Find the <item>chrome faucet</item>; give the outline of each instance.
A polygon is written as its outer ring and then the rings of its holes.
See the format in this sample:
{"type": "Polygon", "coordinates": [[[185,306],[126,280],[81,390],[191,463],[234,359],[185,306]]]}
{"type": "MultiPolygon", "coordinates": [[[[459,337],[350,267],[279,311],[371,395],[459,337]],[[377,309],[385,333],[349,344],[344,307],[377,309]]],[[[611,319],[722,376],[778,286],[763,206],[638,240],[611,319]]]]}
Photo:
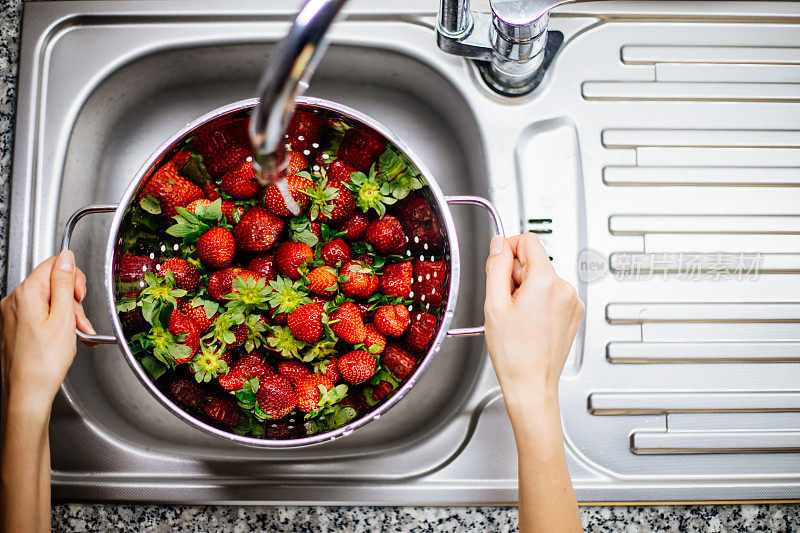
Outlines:
{"type": "Polygon", "coordinates": [[[549,12],[556,6],[577,0],[490,0],[491,14],[470,11],[470,0],[441,0],[437,23],[438,46],[446,52],[481,61],[484,80],[495,90],[507,95],[518,95],[528,93],[536,87],[551,57],[547,57],[549,12]]]}

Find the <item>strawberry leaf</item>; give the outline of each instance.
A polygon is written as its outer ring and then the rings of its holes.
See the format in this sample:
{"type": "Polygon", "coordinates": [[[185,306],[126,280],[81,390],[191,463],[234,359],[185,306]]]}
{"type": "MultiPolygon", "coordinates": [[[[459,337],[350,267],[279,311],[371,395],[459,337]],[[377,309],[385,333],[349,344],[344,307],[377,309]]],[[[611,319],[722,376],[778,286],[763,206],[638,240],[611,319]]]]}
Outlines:
{"type": "Polygon", "coordinates": [[[160,204],[158,200],[152,193],[149,193],[142,198],[141,197],[139,204],[142,209],[148,213],[157,215],[161,213],[161,208],[160,204]]]}

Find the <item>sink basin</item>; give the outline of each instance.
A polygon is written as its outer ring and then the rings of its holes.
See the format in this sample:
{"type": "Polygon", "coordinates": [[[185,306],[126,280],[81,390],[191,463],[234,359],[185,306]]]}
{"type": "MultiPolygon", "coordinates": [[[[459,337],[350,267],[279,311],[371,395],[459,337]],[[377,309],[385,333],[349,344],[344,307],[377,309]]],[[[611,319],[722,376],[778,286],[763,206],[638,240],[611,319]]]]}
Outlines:
{"type": "MultiPolygon", "coordinates": [[[[510,232],[532,231],[541,236],[559,274],[577,286],[588,310],[564,372],[560,392],[569,465],[577,495],[583,502],[800,499],[799,461],[798,372],[800,333],[798,248],[800,72],[800,5],[790,2],[591,2],[561,6],[549,23],[566,37],[539,89],[519,99],[500,97],[484,86],[472,63],[443,53],[435,46],[435,1],[353,1],[331,33],[332,45],[313,80],[310,94],[342,103],[370,115],[392,130],[426,162],[445,194],[490,195],[510,232]],[[715,267],[713,252],[758,255],[763,269],[756,279],[681,279],[679,258],[699,253],[705,276],[715,267]],[[651,259],[662,253],[652,277],[626,278],[631,262],[651,259]]],[[[258,450],[236,447],[187,427],[158,404],[138,383],[115,346],[80,350],[56,403],[51,430],[54,497],[61,500],[360,504],[463,504],[516,502],[517,475],[513,436],[482,339],[450,339],[409,395],[382,418],[339,441],[297,450],[258,450]]],[[[163,1],[30,3],[25,5],[15,152],[7,291],[19,283],[34,265],[55,251],[67,216],[86,203],[115,203],[139,166],[161,142],[188,122],[221,105],[250,97],[273,44],[284,34],[299,1],[265,7],[262,2],[163,1]]],[[[485,214],[460,206],[454,210],[461,246],[462,280],[454,327],[481,323],[483,268],[490,226],[485,214]]],[[[86,309],[100,332],[110,331],[100,290],[108,222],[101,214],[81,222],[72,245],[91,285],[86,309]]]]}

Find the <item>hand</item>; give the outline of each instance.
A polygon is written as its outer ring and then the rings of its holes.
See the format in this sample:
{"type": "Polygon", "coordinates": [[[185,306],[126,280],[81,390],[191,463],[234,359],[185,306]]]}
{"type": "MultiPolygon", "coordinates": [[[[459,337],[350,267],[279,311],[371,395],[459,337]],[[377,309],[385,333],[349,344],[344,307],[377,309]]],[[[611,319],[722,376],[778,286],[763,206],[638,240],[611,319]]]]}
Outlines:
{"type": "Polygon", "coordinates": [[[0,302],[0,314],[2,318],[2,380],[4,397],[18,407],[23,405],[34,413],[48,412],[54,398],[76,353],[76,324],[83,332],[94,333],[94,329],[84,313],[81,303],[86,293],[86,277],[76,266],[72,251],[64,251],[57,257],[51,257],[34,269],[31,273],[12,293],[0,302]]]}
{"type": "Polygon", "coordinates": [[[584,311],[584,306],[573,287],[557,276],[541,243],[534,234],[526,234],[509,238],[495,237],[492,241],[490,253],[486,266],[485,338],[491,358],[507,402],[510,406],[519,405],[535,394],[556,395],[559,378],[584,311]]]}

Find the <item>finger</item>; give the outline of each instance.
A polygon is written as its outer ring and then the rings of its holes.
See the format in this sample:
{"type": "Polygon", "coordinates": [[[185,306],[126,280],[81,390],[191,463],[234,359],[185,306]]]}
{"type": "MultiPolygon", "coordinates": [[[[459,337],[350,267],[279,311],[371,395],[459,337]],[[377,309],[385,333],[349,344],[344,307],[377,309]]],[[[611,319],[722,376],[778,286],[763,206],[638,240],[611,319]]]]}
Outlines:
{"type": "Polygon", "coordinates": [[[50,279],[50,287],[51,291],[50,300],[50,318],[55,316],[61,319],[74,318],[74,310],[73,306],[75,301],[75,262],[73,253],[69,250],[65,250],[60,253],[52,269],[50,279]]]}
{"type": "Polygon", "coordinates": [[[491,242],[490,253],[486,263],[486,308],[491,309],[501,309],[508,305],[513,287],[512,275],[513,259],[511,248],[505,239],[500,236],[494,236],[491,242]]]}
{"type": "Polygon", "coordinates": [[[522,281],[528,278],[532,273],[539,272],[549,272],[553,270],[549,257],[538,237],[531,233],[520,236],[516,243],[516,256],[522,266],[521,273],[522,281]]]}
{"type": "Polygon", "coordinates": [[[75,272],[75,300],[78,302],[82,302],[86,296],[87,286],[87,280],[85,275],[80,268],[76,267],[75,272]]]}
{"type": "MultiPolygon", "coordinates": [[[[74,301],[75,314],[76,322],[76,327],[81,331],[85,333],[95,335],[96,333],[90,320],[86,316],[82,305],[74,301]]],[[[88,346],[96,346],[96,343],[84,342],[88,346]]]]}
{"type": "Polygon", "coordinates": [[[522,265],[519,260],[515,256],[512,271],[512,278],[515,285],[517,286],[521,285],[522,281],[522,265]]]}
{"type": "Polygon", "coordinates": [[[24,300],[26,305],[33,314],[30,316],[47,316],[49,312],[50,290],[50,274],[56,257],[50,257],[39,264],[15,290],[24,300]]]}

